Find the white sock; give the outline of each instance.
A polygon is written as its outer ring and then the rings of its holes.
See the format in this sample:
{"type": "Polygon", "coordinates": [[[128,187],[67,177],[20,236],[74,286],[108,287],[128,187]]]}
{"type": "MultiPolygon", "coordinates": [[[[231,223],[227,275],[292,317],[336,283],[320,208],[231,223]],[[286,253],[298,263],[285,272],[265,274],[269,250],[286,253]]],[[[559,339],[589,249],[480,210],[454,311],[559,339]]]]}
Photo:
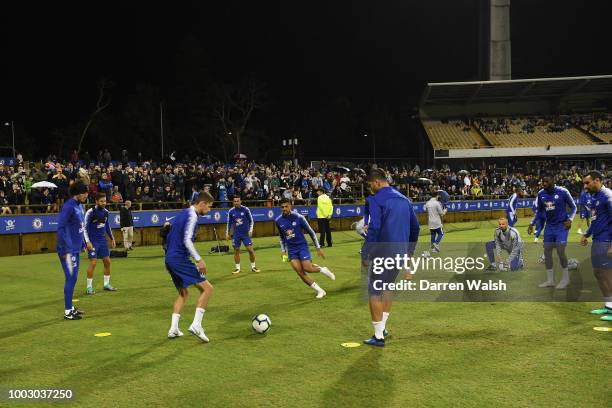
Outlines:
{"type": "Polygon", "coordinates": [[[110,283],[110,275],[104,275],[104,286],[108,286],[110,283]]]}
{"type": "Polygon", "coordinates": [[[240,264],[235,264],[235,266],[236,270],[240,270],[240,264]]]}
{"type": "Polygon", "coordinates": [[[87,288],[92,288],[93,286],[93,278],[89,279],[91,278],[87,278],[87,288]]]}
{"type": "Polygon", "coordinates": [[[319,285],[315,282],[314,281],[310,287],[313,288],[316,292],[320,292],[324,290],[323,289],[319,287],[319,285]]]}
{"type": "Polygon", "coordinates": [[[205,309],[197,307],[195,312],[194,319],[192,325],[193,326],[197,327],[201,327],[201,323],[205,312],[205,309]]]}
{"type": "Polygon", "coordinates": [[[569,271],[567,267],[562,269],[562,281],[569,281],[569,271]]]}
{"type": "Polygon", "coordinates": [[[180,317],[180,314],[174,313],[172,315],[171,326],[170,331],[174,331],[178,330],[178,325],[180,317]]]}
{"type": "Polygon", "coordinates": [[[383,326],[383,330],[386,326],[386,323],[389,317],[389,312],[383,312],[383,320],[382,318],[383,326]]]}
{"type": "Polygon", "coordinates": [[[251,265],[252,269],[256,268],[256,262],[252,262],[251,265]]]}
{"type": "Polygon", "coordinates": [[[612,310],[612,302],[607,302],[606,300],[605,305],[607,308],[611,308],[612,310]]]}
{"type": "Polygon", "coordinates": [[[553,282],[554,280],[554,270],[552,269],[548,269],[546,270],[547,274],[547,281],[549,282],[553,282]]]}
{"type": "Polygon", "coordinates": [[[384,322],[382,321],[376,322],[372,321],[373,327],[374,327],[375,337],[378,339],[384,339],[384,333],[383,335],[384,329],[384,322]]]}
{"type": "Polygon", "coordinates": [[[69,315],[67,314],[71,313],[72,309],[65,309],[65,315],[69,315]]]}

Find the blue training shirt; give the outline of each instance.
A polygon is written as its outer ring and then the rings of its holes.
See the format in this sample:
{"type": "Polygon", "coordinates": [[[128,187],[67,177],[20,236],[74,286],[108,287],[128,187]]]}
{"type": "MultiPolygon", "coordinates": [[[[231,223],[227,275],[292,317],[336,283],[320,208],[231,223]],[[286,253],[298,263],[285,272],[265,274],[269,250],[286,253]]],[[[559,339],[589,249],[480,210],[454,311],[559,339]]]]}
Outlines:
{"type": "Polygon", "coordinates": [[[532,219],[531,224],[535,224],[536,220],[537,219],[538,219],[543,222],[547,221],[546,220],[545,214],[539,213],[537,209],[537,200],[534,200],[534,202],[532,206],[532,211],[533,209],[534,216],[532,219]]]}
{"type": "MultiPolygon", "coordinates": [[[[417,242],[420,226],[411,202],[407,197],[391,187],[384,187],[378,191],[375,195],[368,197],[369,219],[366,241],[362,250],[362,255],[365,257],[370,255],[374,252],[381,252],[378,250],[373,250],[377,243],[403,243],[402,247],[407,251],[408,255],[412,255],[417,242]]],[[[395,244],[396,251],[400,248],[395,244]]]]}
{"type": "Polygon", "coordinates": [[[109,218],[110,212],[105,208],[95,206],[94,208],[90,208],[85,214],[84,221],[85,228],[84,229],[84,236],[85,242],[100,243],[106,242],[106,235],[108,235],[111,240],[114,240],[111,227],[110,228],[109,218]]]}
{"type": "Polygon", "coordinates": [[[537,212],[532,221],[531,224],[535,224],[535,217],[540,216],[546,220],[546,224],[552,227],[560,226],[567,220],[573,220],[576,213],[576,205],[568,190],[562,187],[555,186],[550,190],[542,189],[538,192],[534,206],[535,206],[537,212]],[[566,207],[571,208],[568,214],[566,207]]]}
{"type": "Polygon", "coordinates": [[[226,231],[228,235],[233,225],[234,235],[239,236],[245,236],[253,232],[254,223],[253,218],[251,212],[249,208],[245,206],[241,206],[237,207],[232,207],[228,212],[226,231]]]}
{"type": "Polygon", "coordinates": [[[517,201],[518,197],[517,193],[513,193],[508,200],[508,209],[511,214],[516,214],[517,205],[517,201]]]}
{"type": "Polygon", "coordinates": [[[75,198],[71,198],[66,201],[62,207],[59,215],[57,231],[57,249],[58,255],[62,256],[71,253],[79,253],[83,247],[84,231],[84,215],[82,205],[75,198]]]}
{"type": "Polygon", "coordinates": [[[307,247],[308,244],[303,231],[306,231],[311,238],[315,247],[320,248],[319,243],[313,230],[304,216],[294,211],[293,211],[287,216],[281,214],[275,221],[279,232],[281,251],[286,252],[288,248],[296,248],[307,247]]]}
{"type": "Polygon", "coordinates": [[[612,190],[606,187],[602,187],[597,193],[591,195],[592,202],[591,205],[591,223],[585,234],[587,238],[592,235],[594,241],[599,241],[612,242],[612,190]]]}
{"type": "Polygon", "coordinates": [[[197,214],[194,207],[192,206],[182,210],[172,221],[170,231],[167,237],[167,244],[166,261],[183,261],[188,260],[191,255],[197,262],[202,258],[196,250],[194,244],[197,227],[197,214]]]}
{"type": "Polygon", "coordinates": [[[592,199],[591,194],[583,190],[580,194],[578,204],[587,211],[590,211],[592,199]]]}

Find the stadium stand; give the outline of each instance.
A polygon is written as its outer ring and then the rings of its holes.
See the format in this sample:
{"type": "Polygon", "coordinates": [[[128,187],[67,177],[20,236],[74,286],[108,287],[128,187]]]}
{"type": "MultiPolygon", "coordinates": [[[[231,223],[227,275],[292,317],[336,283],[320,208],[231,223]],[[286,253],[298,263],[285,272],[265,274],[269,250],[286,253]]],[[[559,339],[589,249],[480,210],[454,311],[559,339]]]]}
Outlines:
{"type": "MultiPolygon", "coordinates": [[[[436,149],[464,149],[490,147],[525,147],[540,146],[544,147],[549,145],[566,146],[596,144],[583,129],[572,127],[557,129],[553,129],[553,123],[537,117],[525,117],[523,118],[477,118],[466,121],[424,121],[423,124],[432,145],[436,149]]],[[[606,134],[592,132],[602,139],[606,134]]]]}
{"type": "Polygon", "coordinates": [[[607,143],[612,143],[612,114],[608,113],[596,113],[598,114],[586,115],[579,115],[573,120],[580,128],[607,143]]]}
{"type": "Polygon", "coordinates": [[[487,140],[479,135],[478,131],[468,124],[462,121],[452,121],[448,122],[434,121],[428,121],[423,124],[435,149],[466,148],[476,148],[488,146],[487,140]]]}
{"type": "MultiPolygon", "coordinates": [[[[563,126],[560,128],[555,128],[554,121],[536,117],[524,117],[526,118],[507,119],[494,119],[498,121],[505,123],[504,131],[488,130],[484,127],[479,127],[480,130],[494,147],[528,147],[553,145],[560,146],[588,145],[595,143],[585,132],[572,126],[563,126]]],[[[478,123],[482,123],[481,119],[478,123]]]]}
{"type": "Polygon", "coordinates": [[[469,82],[431,83],[427,85],[421,98],[419,114],[423,127],[423,140],[432,147],[432,159],[442,159],[489,157],[574,156],[600,155],[612,155],[612,115],[609,110],[612,97],[612,75],[600,76],[469,82]]]}

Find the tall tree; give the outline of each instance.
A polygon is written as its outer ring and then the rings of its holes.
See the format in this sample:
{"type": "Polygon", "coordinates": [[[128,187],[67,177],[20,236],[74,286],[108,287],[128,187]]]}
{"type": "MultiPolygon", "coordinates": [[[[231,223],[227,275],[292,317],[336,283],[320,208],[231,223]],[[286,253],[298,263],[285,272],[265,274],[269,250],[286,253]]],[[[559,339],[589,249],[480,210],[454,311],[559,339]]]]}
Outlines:
{"type": "Polygon", "coordinates": [[[220,125],[222,130],[221,140],[225,140],[227,144],[231,145],[238,154],[242,153],[241,146],[241,140],[246,131],[254,112],[263,105],[264,97],[264,84],[260,81],[254,78],[249,78],[238,86],[234,85],[220,85],[216,87],[216,92],[217,102],[214,110],[214,114],[220,125]]]}
{"type": "Polygon", "coordinates": [[[114,86],[113,82],[103,77],[98,83],[98,96],[95,107],[85,125],[81,134],[77,147],[77,151],[80,152],[82,144],[86,136],[89,129],[93,123],[95,119],[103,110],[109,106],[111,99],[108,90],[114,86]]]}

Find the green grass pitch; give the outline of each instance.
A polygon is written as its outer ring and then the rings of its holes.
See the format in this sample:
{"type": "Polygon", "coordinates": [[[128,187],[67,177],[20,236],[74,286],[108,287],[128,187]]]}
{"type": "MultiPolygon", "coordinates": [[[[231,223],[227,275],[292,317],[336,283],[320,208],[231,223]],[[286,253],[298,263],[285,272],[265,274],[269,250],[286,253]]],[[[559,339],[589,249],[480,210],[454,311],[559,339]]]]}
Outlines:
{"type": "MultiPolygon", "coordinates": [[[[203,322],[211,342],[205,345],[186,332],[194,312],[195,290],[185,309],[180,326],[186,337],[173,340],[166,339],[175,291],[164,267],[161,246],[136,248],[127,259],[113,259],[112,282],[120,291],[112,293],[102,291],[102,267],[99,263],[94,282],[97,293],[93,296],[84,295],[86,260],[83,256],[75,296],[87,315],[81,322],[62,321],[63,274],[55,254],[0,258],[0,356],[0,388],[72,388],[76,396],[71,405],[99,407],[182,406],[213,407],[417,407],[551,407],[606,407],[612,395],[610,376],[612,333],[594,331],[593,326],[610,326],[587,312],[600,303],[458,302],[395,302],[388,325],[392,335],[384,349],[340,347],[342,342],[360,342],[372,334],[368,308],[362,299],[358,249],[361,244],[355,232],[334,232],[335,246],[325,250],[328,260],[315,262],[330,267],[338,277],[334,283],[322,276],[313,276],[329,295],[320,302],[280,258],[276,237],[255,239],[260,274],[250,273],[247,253],[242,254],[242,273],[234,277],[232,256],[205,255],[215,291],[203,322]],[[266,312],[273,322],[267,335],[256,335],[250,328],[251,317],[266,312]],[[110,337],[93,337],[98,332],[112,332],[110,337]]],[[[492,236],[493,220],[475,225],[450,225],[444,242],[483,242],[492,236]]],[[[197,243],[202,254],[208,253],[212,243],[197,243]]],[[[2,401],[3,406],[31,405],[2,401]]],[[[525,237],[525,219],[518,226],[525,237]]]]}

